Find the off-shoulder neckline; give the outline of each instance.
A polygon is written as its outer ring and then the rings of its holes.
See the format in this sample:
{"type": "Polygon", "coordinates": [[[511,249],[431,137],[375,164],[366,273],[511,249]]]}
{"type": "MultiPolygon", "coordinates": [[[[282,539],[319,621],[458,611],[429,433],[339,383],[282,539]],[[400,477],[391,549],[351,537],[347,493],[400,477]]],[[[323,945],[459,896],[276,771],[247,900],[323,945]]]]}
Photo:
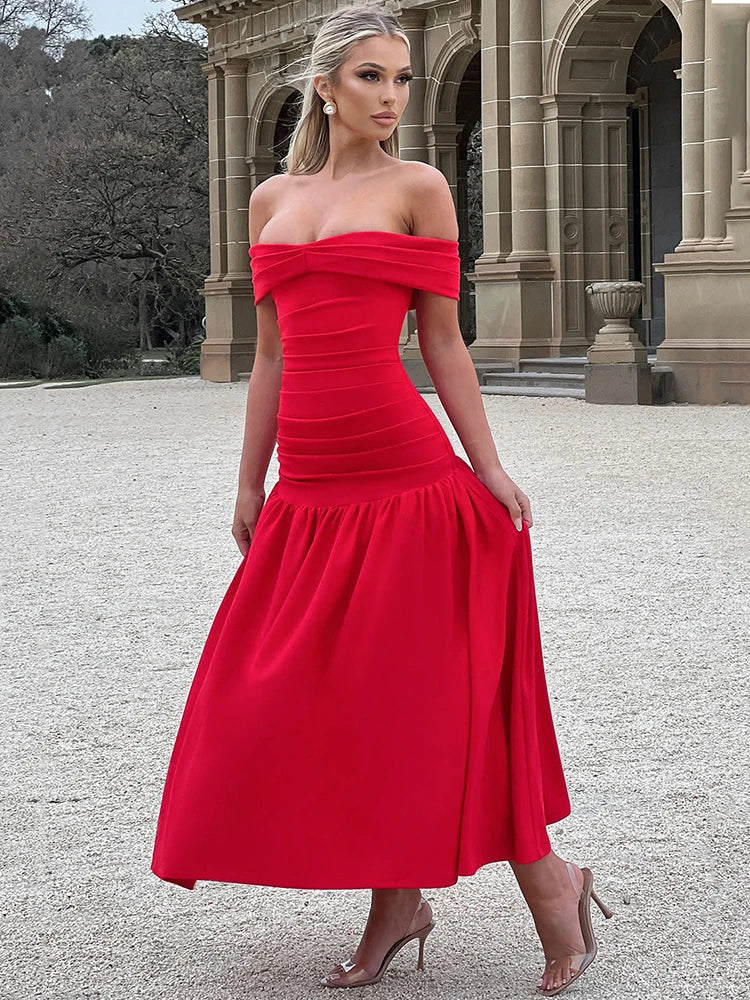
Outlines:
{"type": "Polygon", "coordinates": [[[260,246],[279,247],[305,247],[327,242],[338,239],[362,235],[401,237],[406,239],[419,240],[435,243],[457,246],[459,240],[451,240],[443,238],[401,233],[390,231],[368,230],[351,231],[300,243],[264,241],[251,244],[249,249],[252,250],[260,246]]]}

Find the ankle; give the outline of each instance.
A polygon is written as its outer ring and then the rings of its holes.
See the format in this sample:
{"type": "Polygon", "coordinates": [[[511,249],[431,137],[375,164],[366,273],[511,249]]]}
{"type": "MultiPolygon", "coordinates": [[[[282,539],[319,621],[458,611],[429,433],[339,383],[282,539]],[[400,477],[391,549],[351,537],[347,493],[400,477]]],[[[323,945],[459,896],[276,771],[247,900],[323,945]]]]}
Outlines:
{"type": "Polygon", "coordinates": [[[573,864],[573,879],[566,861],[551,852],[549,854],[535,862],[527,864],[510,863],[522,892],[529,905],[541,903],[552,903],[568,899],[581,880],[579,867],[573,864]]]}
{"type": "Polygon", "coordinates": [[[372,889],[372,900],[384,901],[409,902],[413,900],[415,904],[421,899],[421,890],[418,888],[388,888],[384,889],[372,889]]]}

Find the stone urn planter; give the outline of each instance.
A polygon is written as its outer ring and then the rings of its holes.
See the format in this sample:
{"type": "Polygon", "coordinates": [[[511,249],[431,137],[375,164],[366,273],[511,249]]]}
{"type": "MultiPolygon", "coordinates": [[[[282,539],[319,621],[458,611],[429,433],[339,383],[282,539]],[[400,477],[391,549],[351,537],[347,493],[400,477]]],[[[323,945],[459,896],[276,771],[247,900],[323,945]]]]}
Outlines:
{"type": "Polygon", "coordinates": [[[628,321],[638,309],[645,286],[642,282],[616,280],[595,282],[586,286],[586,292],[596,313],[606,321],[597,334],[594,342],[586,353],[589,363],[614,363],[627,362],[647,363],[647,351],[628,321]]]}

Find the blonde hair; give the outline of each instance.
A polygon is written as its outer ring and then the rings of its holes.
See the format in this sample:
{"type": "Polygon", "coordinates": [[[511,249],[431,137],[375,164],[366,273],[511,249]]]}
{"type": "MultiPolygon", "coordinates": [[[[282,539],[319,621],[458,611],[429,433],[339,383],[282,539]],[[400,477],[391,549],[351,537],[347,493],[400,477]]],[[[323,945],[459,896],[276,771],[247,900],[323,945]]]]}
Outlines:
{"type": "MultiPolygon", "coordinates": [[[[328,117],[323,111],[323,103],[313,84],[313,76],[323,74],[333,86],[337,83],[339,69],[347,59],[351,48],[358,43],[372,36],[385,36],[400,37],[410,48],[408,37],[393,14],[381,7],[353,6],[336,11],[324,20],[314,38],[306,71],[299,79],[304,85],[300,118],[292,134],[287,155],[281,161],[282,168],[288,173],[295,174],[315,173],[322,169],[329,155],[328,117]]],[[[379,141],[382,149],[395,158],[399,157],[398,127],[388,138],[379,141]]]]}

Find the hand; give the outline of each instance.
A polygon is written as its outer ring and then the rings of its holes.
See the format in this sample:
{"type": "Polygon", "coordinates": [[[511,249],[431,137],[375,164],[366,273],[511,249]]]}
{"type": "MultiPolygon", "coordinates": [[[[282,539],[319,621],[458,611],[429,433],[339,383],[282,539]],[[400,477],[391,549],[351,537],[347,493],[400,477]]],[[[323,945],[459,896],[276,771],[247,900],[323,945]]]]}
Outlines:
{"type": "Polygon", "coordinates": [[[263,488],[240,487],[235,508],[232,530],[232,534],[236,541],[244,558],[251,544],[257,520],[265,501],[265,492],[263,488]]]}
{"type": "Polygon", "coordinates": [[[514,482],[501,467],[489,473],[478,477],[494,496],[507,507],[517,530],[522,531],[522,521],[526,521],[530,529],[533,523],[529,498],[514,482]]]}

